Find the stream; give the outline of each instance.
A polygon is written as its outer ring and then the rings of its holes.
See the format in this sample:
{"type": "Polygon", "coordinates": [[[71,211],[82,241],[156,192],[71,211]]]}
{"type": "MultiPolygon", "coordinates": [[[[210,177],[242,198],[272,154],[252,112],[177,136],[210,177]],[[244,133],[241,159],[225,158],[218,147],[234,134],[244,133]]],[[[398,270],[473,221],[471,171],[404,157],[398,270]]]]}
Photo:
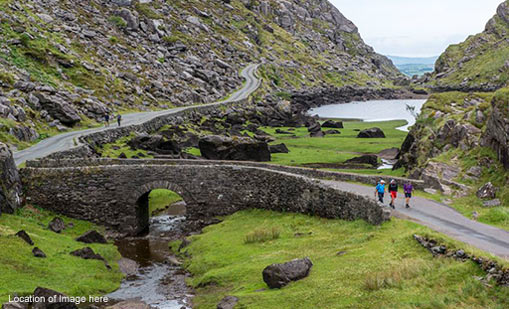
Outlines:
{"type": "Polygon", "coordinates": [[[185,221],[185,206],[173,205],[169,210],[160,215],[150,218],[150,226],[148,234],[144,236],[124,238],[116,241],[115,244],[124,259],[133,264],[133,260],[138,266],[130,267],[131,271],[122,282],[120,288],[106,296],[116,302],[130,300],[141,301],[155,308],[164,309],[178,309],[191,308],[191,295],[185,281],[188,275],[182,268],[173,263],[174,259],[169,249],[169,242],[176,240],[183,234],[181,229],[185,221]]]}

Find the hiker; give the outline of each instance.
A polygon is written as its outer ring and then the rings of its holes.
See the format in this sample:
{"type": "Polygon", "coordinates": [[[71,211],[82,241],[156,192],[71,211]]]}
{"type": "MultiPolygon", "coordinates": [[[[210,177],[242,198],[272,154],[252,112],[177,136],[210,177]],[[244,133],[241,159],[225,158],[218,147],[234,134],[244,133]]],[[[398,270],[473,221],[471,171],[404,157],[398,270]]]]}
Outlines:
{"type": "Polygon", "coordinates": [[[122,117],[119,113],[117,117],[118,126],[119,126],[120,128],[121,124],[122,117]]]}
{"type": "Polygon", "coordinates": [[[106,112],[105,119],[106,127],[109,127],[110,115],[107,113],[106,112]]]}
{"type": "Polygon", "coordinates": [[[410,200],[412,197],[413,186],[410,181],[406,181],[408,182],[404,184],[404,190],[406,202],[406,208],[410,208],[410,203],[409,205],[410,200]]]}
{"type": "Polygon", "coordinates": [[[389,192],[391,197],[391,201],[389,205],[394,209],[395,209],[395,205],[394,204],[397,197],[398,187],[398,186],[395,180],[394,179],[390,182],[389,186],[388,191],[389,192]]]}
{"type": "Polygon", "coordinates": [[[375,192],[375,197],[379,196],[378,197],[379,202],[383,204],[384,202],[385,185],[385,181],[383,180],[379,180],[381,181],[377,184],[375,192]]]}

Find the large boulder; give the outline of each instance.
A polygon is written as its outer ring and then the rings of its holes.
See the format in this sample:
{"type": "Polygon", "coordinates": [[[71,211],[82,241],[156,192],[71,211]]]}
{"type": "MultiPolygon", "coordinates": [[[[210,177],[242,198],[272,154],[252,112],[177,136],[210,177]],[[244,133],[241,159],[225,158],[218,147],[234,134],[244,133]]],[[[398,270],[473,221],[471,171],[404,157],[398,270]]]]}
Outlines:
{"type": "Polygon", "coordinates": [[[66,102],[61,98],[57,96],[51,96],[45,93],[40,92],[35,94],[39,101],[43,109],[47,111],[52,117],[59,120],[63,124],[68,126],[72,126],[77,123],[81,121],[81,119],[77,112],[72,105],[66,102]]]}
{"type": "Polygon", "coordinates": [[[356,137],[361,138],[384,138],[386,137],[383,131],[379,128],[375,128],[377,127],[374,128],[366,129],[359,132],[358,136],[356,137]]]}
{"type": "Polygon", "coordinates": [[[76,242],[77,241],[89,244],[93,243],[106,244],[107,242],[104,236],[102,235],[98,232],[94,230],[91,230],[76,238],[76,242]]]}
{"type": "Polygon", "coordinates": [[[344,123],[340,121],[326,120],[321,126],[324,128],[330,128],[339,129],[344,128],[343,124],[344,123]]]}
{"type": "Polygon", "coordinates": [[[304,278],[308,276],[311,268],[313,264],[309,258],[305,258],[303,259],[296,259],[286,263],[280,264],[273,264],[265,268],[262,273],[264,282],[272,289],[277,288],[281,288],[287,285],[292,281],[296,281],[304,278]]]}
{"type": "Polygon", "coordinates": [[[270,145],[269,147],[270,153],[289,153],[289,148],[288,150],[287,146],[283,143],[275,145],[270,145]]]}
{"type": "Polygon", "coordinates": [[[73,302],[69,302],[66,295],[50,289],[39,287],[34,290],[33,296],[42,301],[33,303],[32,306],[33,309],[77,309],[77,305],[73,302]],[[55,301],[49,301],[53,299],[55,301]]]}
{"type": "Polygon", "coordinates": [[[261,141],[246,137],[234,137],[234,138],[223,136],[211,135],[200,139],[199,146],[202,156],[210,160],[228,160],[251,161],[257,161],[262,162],[271,160],[271,156],[267,142],[261,141]]]}
{"type": "Polygon", "coordinates": [[[0,212],[12,213],[20,206],[22,193],[21,182],[17,168],[11,150],[4,144],[0,142],[0,212]]]}
{"type": "Polygon", "coordinates": [[[488,182],[480,188],[477,192],[477,197],[481,199],[495,199],[498,188],[497,188],[490,182],[488,182]]]}
{"type": "Polygon", "coordinates": [[[380,165],[378,163],[378,157],[377,155],[373,155],[369,154],[371,155],[361,155],[363,156],[353,158],[346,161],[344,162],[346,163],[365,164],[371,165],[376,167],[376,166],[380,165]]]}

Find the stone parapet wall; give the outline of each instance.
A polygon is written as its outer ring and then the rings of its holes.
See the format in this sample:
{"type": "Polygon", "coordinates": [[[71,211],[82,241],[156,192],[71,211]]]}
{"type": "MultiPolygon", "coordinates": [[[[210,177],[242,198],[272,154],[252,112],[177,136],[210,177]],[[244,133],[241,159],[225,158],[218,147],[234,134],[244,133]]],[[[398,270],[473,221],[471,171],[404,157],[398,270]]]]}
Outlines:
{"type": "Polygon", "coordinates": [[[372,224],[379,224],[389,219],[389,214],[373,200],[362,196],[332,188],[317,181],[303,176],[257,167],[220,164],[178,164],[134,164],[134,162],[122,162],[129,164],[105,165],[98,160],[96,165],[75,167],[43,168],[28,167],[21,170],[21,176],[26,197],[31,203],[67,216],[87,220],[107,226],[118,231],[134,235],[148,227],[148,210],[146,205],[139,200],[152,190],[159,188],[170,189],[180,194],[187,203],[188,215],[196,218],[228,215],[243,209],[257,208],[285,212],[293,212],[347,220],[362,219],[372,224]]]}

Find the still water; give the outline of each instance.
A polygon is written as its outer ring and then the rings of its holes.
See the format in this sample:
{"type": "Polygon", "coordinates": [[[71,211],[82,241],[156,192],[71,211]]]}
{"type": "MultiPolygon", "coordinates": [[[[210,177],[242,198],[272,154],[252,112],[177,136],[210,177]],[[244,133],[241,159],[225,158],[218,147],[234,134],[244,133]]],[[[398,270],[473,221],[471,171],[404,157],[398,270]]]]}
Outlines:
{"type": "Polygon", "coordinates": [[[420,113],[422,107],[426,100],[372,100],[374,101],[354,102],[343,104],[337,104],[327,105],[312,109],[307,112],[311,115],[317,115],[321,118],[334,118],[346,120],[355,119],[370,122],[396,120],[406,120],[408,124],[397,129],[408,132],[408,128],[414,124],[416,120],[416,116],[420,113]],[[413,107],[413,111],[408,109],[413,107]]]}

